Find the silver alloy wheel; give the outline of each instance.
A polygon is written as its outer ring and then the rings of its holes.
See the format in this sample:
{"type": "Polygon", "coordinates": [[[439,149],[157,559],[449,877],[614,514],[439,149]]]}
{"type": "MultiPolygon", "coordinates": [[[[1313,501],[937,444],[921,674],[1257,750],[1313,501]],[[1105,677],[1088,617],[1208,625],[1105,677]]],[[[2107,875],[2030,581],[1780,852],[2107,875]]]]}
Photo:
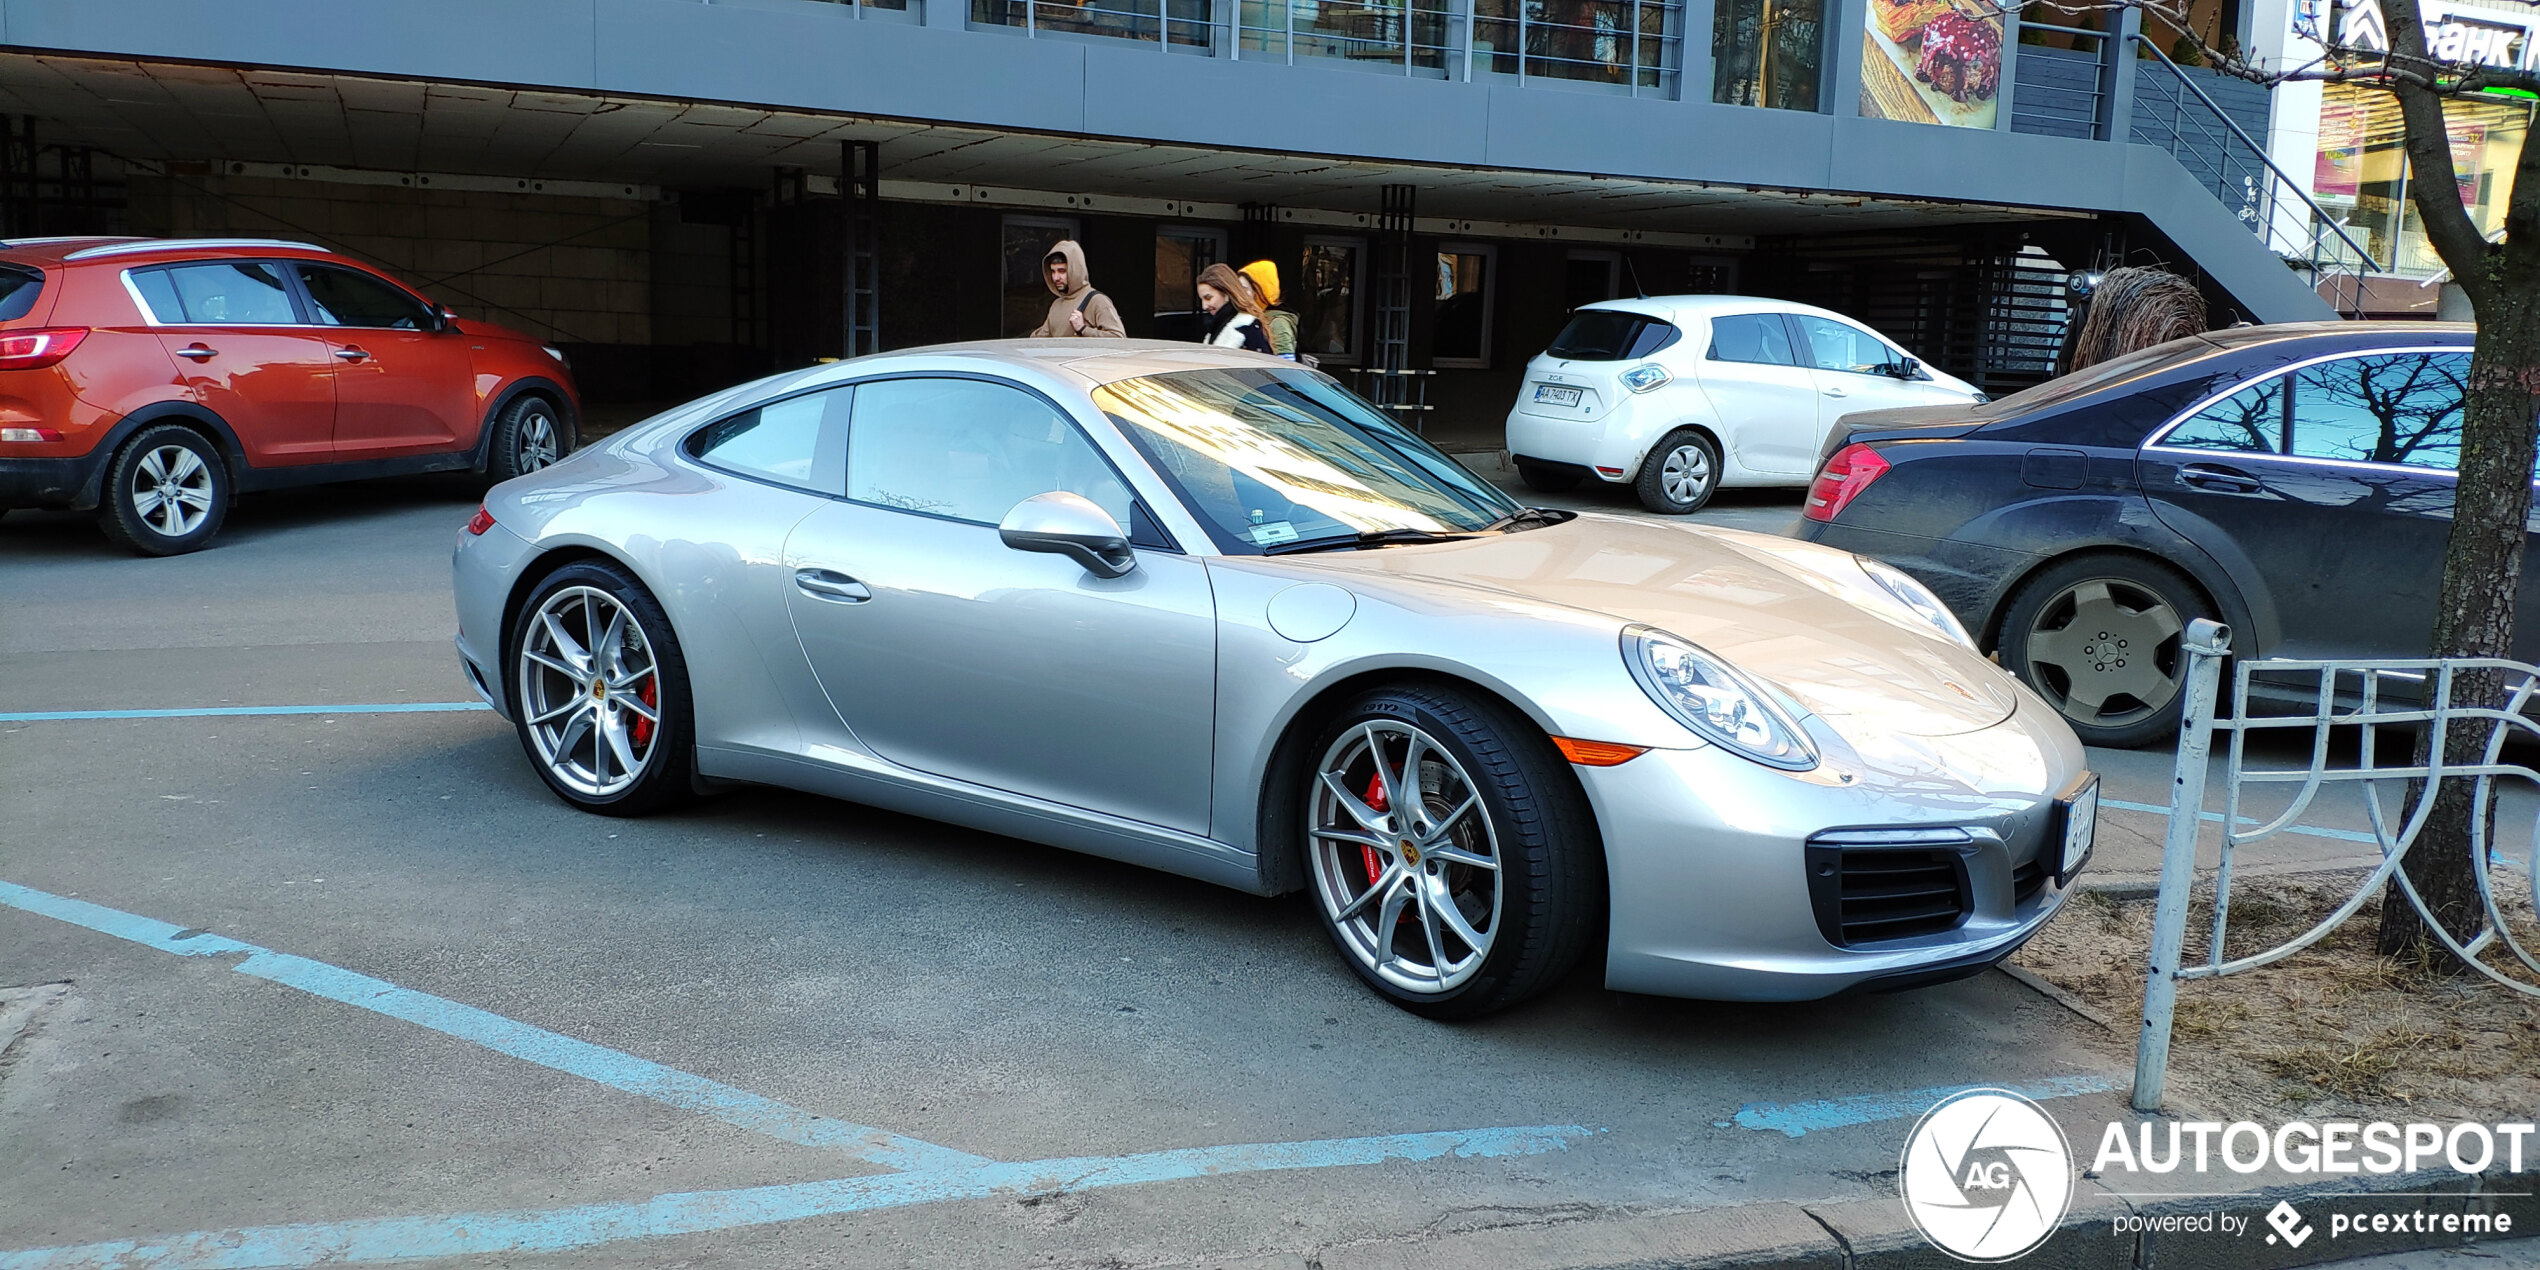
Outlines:
{"type": "Polygon", "coordinates": [[[1700,445],[1687,441],[1665,454],[1661,469],[1661,486],[1667,498],[1679,504],[1693,502],[1705,492],[1713,479],[1710,458],[1700,445]]]}
{"type": "Polygon", "coordinates": [[[533,406],[524,413],[517,428],[514,443],[514,469],[516,474],[526,474],[554,464],[561,457],[558,431],[553,418],[545,409],[533,406]]]}
{"type": "Polygon", "coordinates": [[[1308,797],[1309,853],[1318,900],[1352,956],[1381,979],[1407,992],[1433,996],[1460,987],[1482,967],[1496,935],[1502,906],[1501,859],[1492,822],[1469,775],[1427,733],[1405,722],[1371,720],[1343,734],[1324,753],[1308,797]]]}
{"type": "Polygon", "coordinates": [[[135,513],[154,531],[169,538],[183,537],[201,526],[212,510],[214,473],[195,451],[179,444],[160,445],[143,455],[133,471],[130,495],[135,513]]]}
{"type": "Polygon", "coordinates": [[[2185,622],[2170,601],[2155,591],[2121,578],[2094,578],[2078,582],[2053,596],[2040,608],[2027,635],[2025,655],[2040,683],[2067,717],[2092,726],[2116,727],[2138,722],[2170,704],[2182,686],[2184,669],[2175,644],[2185,622]]]}
{"type": "Polygon", "coordinates": [[[586,796],[604,797],[626,790],[649,768],[659,736],[659,679],[651,645],[639,621],[616,597],[591,586],[570,586],[551,594],[526,620],[518,667],[520,706],[539,759],[558,782],[586,796]]]}

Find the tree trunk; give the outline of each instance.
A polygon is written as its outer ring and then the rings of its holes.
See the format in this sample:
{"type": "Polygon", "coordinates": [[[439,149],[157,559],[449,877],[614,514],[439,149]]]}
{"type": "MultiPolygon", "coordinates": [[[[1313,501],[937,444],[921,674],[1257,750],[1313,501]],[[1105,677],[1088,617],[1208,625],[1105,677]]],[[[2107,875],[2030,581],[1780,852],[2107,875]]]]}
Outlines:
{"type": "MultiPolygon", "coordinates": [[[[2429,650],[2434,657],[2511,658],[2516,601],[2532,503],[2536,419],[2540,412],[2540,258],[2540,243],[2509,242],[2485,263],[2495,281],[2476,308],[2480,327],[2469,381],[2454,515],[2429,650]]],[[[2464,944],[2483,928],[2485,919],[2477,888],[2475,846],[2491,835],[2472,831],[2473,779],[2446,780],[2403,868],[2441,927],[2464,944]]],[[[2422,948],[2430,965],[2453,965],[2394,879],[2384,898],[2378,942],[2381,953],[2414,959],[2422,948]]],[[[2466,673],[2455,680],[2454,704],[2502,707],[2508,685],[2502,673],[2466,673]]],[[[2448,765],[2481,762],[2492,727],[2462,720],[2448,730],[2444,750],[2448,765]]],[[[2431,729],[2417,743],[2417,763],[2427,762],[2431,729]]]]}

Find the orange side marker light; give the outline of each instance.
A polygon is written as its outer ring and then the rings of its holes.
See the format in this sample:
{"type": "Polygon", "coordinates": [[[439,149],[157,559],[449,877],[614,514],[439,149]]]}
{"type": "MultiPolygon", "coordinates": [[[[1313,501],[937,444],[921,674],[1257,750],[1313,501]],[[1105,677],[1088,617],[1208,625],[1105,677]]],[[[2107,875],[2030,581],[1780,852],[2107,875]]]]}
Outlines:
{"type": "Polygon", "coordinates": [[[1618,765],[1645,753],[1648,747],[1554,736],[1550,739],[1563,757],[1574,764],[1593,767],[1606,767],[1618,765]]]}

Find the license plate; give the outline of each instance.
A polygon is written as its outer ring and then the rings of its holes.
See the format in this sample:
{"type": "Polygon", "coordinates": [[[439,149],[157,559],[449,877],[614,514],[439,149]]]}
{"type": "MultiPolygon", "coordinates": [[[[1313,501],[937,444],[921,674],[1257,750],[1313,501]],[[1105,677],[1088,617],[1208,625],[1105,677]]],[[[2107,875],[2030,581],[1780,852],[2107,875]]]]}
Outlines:
{"type": "Polygon", "coordinates": [[[1534,400],[1538,403],[1569,407],[1579,405],[1582,391],[1578,388],[1545,384],[1536,386],[1534,400]]]}
{"type": "Polygon", "coordinates": [[[2096,815],[2099,803],[2099,783],[2096,775],[2084,777],[2084,784],[2078,791],[2059,801],[2062,831],[2059,882],[2069,883],[2091,851],[2094,842],[2096,815]]]}

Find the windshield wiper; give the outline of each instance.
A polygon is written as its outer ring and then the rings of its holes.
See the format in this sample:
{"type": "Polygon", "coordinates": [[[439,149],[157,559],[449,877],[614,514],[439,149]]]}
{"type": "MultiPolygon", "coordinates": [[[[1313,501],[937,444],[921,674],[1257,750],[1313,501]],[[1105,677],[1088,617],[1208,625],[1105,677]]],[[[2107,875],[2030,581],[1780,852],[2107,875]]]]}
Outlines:
{"type": "Polygon", "coordinates": [[[1564,523],[1577,518],[1577,512],[1558,509],[1535,507],[1526,507],[1499,518],[1484,526],[1480,532],[1512,532],[1564,523]]]}
{"type": "Polygon", "coordinates": [[[1444,533],[1416,528],[1400,527],[1277,544],[1263,548],[1263,554],[1283,554],[1340,549],[1354,549],[1390,545],[1460,541],[1476,536],[1471,533],[1444,533]]]}

